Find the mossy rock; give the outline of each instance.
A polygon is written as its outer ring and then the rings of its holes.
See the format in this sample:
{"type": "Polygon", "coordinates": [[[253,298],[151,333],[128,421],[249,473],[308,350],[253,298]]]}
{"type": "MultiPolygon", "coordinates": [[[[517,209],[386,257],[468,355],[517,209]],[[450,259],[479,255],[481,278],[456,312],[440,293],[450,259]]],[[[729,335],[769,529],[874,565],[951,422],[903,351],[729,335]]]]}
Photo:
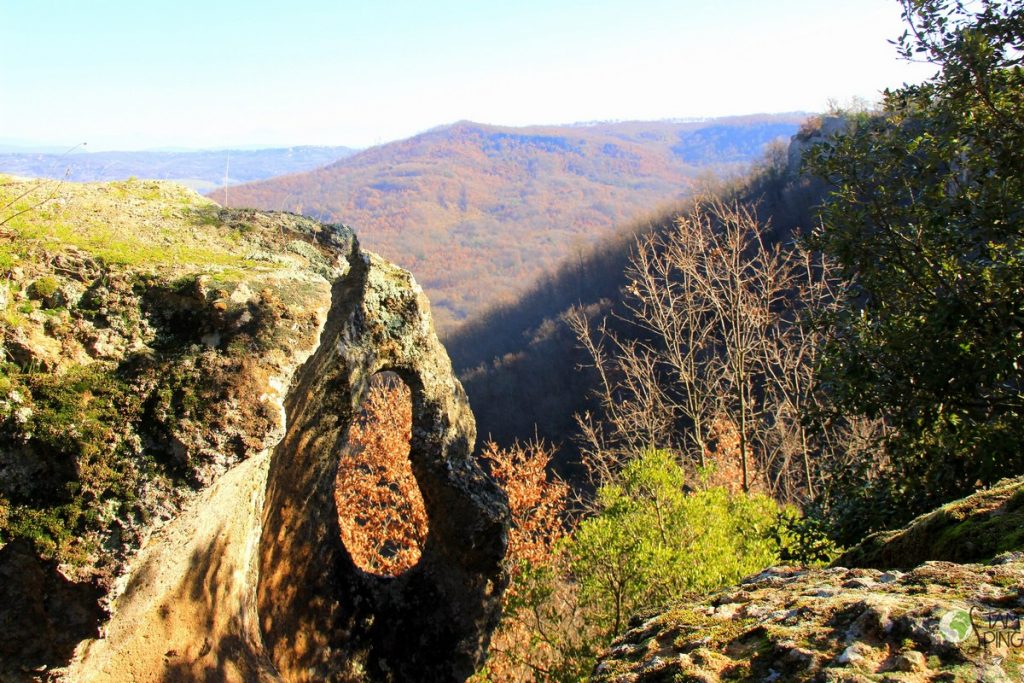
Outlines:
{"type": "Polygon", "coordinates": [[[985,562],[1004,552],[1024,550],[1024,477],[1001,481],[990,488],[949,504],[919,517],[902,529],[873,534],[841,555],[832,564],[836,567],[859,567],[885,569],[914,567],[926,561],[985,562]]]}
{"type": "Polygon", "coordinates": [[[21,681],[21,667],[62,666],[76,640],[94,631],[123,588],[132,560],[154,528],[175,518],[186,504],[242,462],[265,451],[281,437],[283,396],[303,358],[317,345],[335,281],[343,277],[358,246],[350,230],[289,214],[225,209],[173,183],[138,181],[82,184],[2,178],[0,204],[8,208],[0,250],[0,348],[5,356],[0,364],[0,584],[7,580],[31,605],[0,603],[0,681],[21,681]],[[69,647],[43,647],[71,613],[88,613],[89,630],[66,629],[69,647]],[[258,254],[274,254],[273,262],[256,260],[258,254]],[[23,565],[42,577],[32,583],[23,565]]]}
{"type": "Polygon", "coordinates": [[[997,632],[1006,640],[1024,615],[1020,602],[1024,583],[1024,563],[1019,555],[1010,555],[988,565],[929,562],[909,572],[835,568],[827,569],[771,568],[718,595],[685,602],[678,607],[638,620],[603,653],[591,679],[597,683],[653,683],[663,681],[778,681],[816,683],[827,681],[1018,681],[1024,664],[1024,650],[1012,647],[984,647],[997,632]],[[949,623],[960,614],[972,620],[967,632],[949,635],[949,623]]]}
{"type": "Polygon", "coordinates": [[[28,287],[28,294],[30,298],[36,299],[45,300],[52,296],[57,290],[60,285],[59,281],[53,276],[47,275],[36,280],[28,287]]]}
{"type": "Polygon", "coordinates": [[[1024,478],[1009,479],[920,517],[901,530],[874,534],[846,552],[827,569],[780,567],[767,570],[722,593],[636,620],[600,659],[592,680],[610,683],[649,683],[655,681],[936,681],[1018,681],[1024,669],[1024,650],[1011,644],[1019,642],[1024,603],[1024,478]],[[968,637],[949,637],[949,616],[971,619],[968,637]]]}

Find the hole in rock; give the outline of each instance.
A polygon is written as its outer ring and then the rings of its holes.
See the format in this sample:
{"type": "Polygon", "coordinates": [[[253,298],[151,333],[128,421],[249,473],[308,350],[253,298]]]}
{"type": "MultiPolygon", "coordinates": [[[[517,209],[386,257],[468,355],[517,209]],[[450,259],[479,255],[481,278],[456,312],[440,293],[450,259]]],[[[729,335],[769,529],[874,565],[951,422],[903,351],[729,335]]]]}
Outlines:
{"type": "Polygon", "coordinates": [[[348,442],[340,457],[335,488],[335,495],[342,540],[357,566],[364,571],[385,576],[395,576],[413,567],[419,560],[428,525],[424,502],[409,461],[412,414],[411,390],[394,372],[381,372],[374,375],[360,411],[350,429],[348,442]]]}

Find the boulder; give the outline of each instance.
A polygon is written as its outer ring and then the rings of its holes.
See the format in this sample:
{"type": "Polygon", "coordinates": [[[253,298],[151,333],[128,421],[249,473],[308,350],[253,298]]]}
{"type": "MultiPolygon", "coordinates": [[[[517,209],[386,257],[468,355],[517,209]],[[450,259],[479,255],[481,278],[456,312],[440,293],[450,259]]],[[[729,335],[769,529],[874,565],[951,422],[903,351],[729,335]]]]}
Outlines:
{"type": "Polygon", "coordinates": [[[921,516],[900,530],[872,535],[837,559],[830,568],[774,567],[748,579],[739,586],[657,613],[639,617],[599,660],[594,681],[623,683],[676,680],[837,681],[1016,681],[1024,667],[1024,477],[1005,481],[921,516]]]}

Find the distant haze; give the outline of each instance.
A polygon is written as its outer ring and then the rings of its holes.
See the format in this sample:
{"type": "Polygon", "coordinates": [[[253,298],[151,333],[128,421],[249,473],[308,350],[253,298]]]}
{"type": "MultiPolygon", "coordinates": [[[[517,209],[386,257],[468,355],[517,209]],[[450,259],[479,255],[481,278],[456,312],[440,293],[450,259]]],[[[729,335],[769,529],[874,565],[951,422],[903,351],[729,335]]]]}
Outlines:
{"type": "Polygon", "coordinates": [[[0,172],[25,177],[41,177],[79,181],[109,181],[133,177],[176,181],[199,191],[208,191],[221,186],[265,179],[274,176],[310,170],[339,160],[354,153],[354,149],[343,147],[296,147],[290,148],[248,150],[105,152],[87,153],[77,150],[63,153],[0,152],[0,172]]]}
{"type": "Polygon", "coordinates": [[[311,145],[372,146],[465,118],[501,126],[600,120],[651,120],[760,112],[821,111],[828,98],[875,97],[882,88],[922,79],[931,69],[900,62],[888,41],[903,32],[897,0],[790,0],[774,3],[752,0],[580,0],[485,3],[460,0],[370,2],[303,0],[288,3],[182,0],[176,2],[8,0],[0,4],[0,88],[0,127],[5,145],[69,147],[85,140],[92,151],[311,145]]]}

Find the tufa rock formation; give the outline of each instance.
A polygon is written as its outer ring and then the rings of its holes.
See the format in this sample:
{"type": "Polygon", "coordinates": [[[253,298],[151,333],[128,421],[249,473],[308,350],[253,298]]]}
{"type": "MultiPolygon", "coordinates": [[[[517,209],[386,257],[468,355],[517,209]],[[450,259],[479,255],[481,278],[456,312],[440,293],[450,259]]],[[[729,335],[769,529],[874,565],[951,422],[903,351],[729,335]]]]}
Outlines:
{"type": "Polygon", "coordinates": [[[922,516],[900,531],[871,537],[826,569],[771,568],[731,589],[657,614],[635,619],[630,630],[615,642],[596,668],[595,682],[709,681],[719,680],[836,682],[887,681],[1020,681],[1024,671],[1024,557],[1020,519],[1024,490],[1024,479],[1015,479],[922,516]],[[847,562],[872,564],[875,568],[844,568],[847,562]],[[968,560],[975,564],[957,564],[949,559],[968,560]],[[915,567],[902,571],[891,566],[915,567]]]}
{"type": "Polygon", "coordinates": [[[484,658],[484,638],[496,624],[504,583],[499,569],[504,556],[507,518],[503,495],[471,458],[476,428],[465,396],[430,322],[425,296],[408,274],[374,256],[356,254],[348,277],[335,285],[334,301],[318,352],[306,363],[286,404],[290,425],[270,464],[260,549],[257,603],[261,629],[269,656],[285,680],[328,680],[342,674],[357,680],[365,672],[374,680],[464,680],[484,658]],[[345,444],[346,432],[374,372],[395,371],[413,391],[413,420],[410,461],[423,496],[430,529],[419,564],[397,578],[374,577],[358,569],[342,545],[334,499],[337,453],[345,444]]]}
{"type": "Polygon", "coordinates": [[[144,182],[57,186],[0,177],[0,276],[0,344],[0,681],[178,681],[463,680],[483,658],[503,590],[507,510],[503,495],[471,458],[476,429],[466,398],[435,335],[425,296],[408,273],[360,249],[351,231],[290,215],[227,210],[172,184],[144,182]],[[373,576],[356,568],[341,541],[333,490],[348,431],[374,372],[394,370],[412,390],[414,423],[410,459],[431,523],[420,563],[397,578],[373,576]],[[20,215],[42,195],[51,199],[20,215]]]}

